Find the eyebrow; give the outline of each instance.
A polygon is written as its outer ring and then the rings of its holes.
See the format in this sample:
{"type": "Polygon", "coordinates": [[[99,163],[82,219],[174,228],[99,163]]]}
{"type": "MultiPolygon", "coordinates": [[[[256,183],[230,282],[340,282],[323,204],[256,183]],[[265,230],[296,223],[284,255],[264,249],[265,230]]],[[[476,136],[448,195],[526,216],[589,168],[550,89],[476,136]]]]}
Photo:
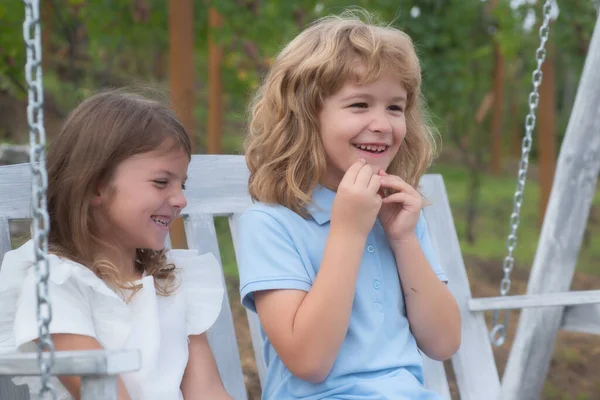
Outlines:
{"type": "MultiPolygon", "coordinates": [[[[374,98],[372,95],[365,93],[355,93],[340,99],[343,102],[350,101],[348,100],[359,98],[366,98],[370,100],[374,98]]],[[[401,96],[396,96],[391,99],[392,102],[406,102],[407,100],[406,96],[400,95],[401,96]]]]}
{"type": "MultiPolygon", "coordinates": [[[[178,178],[180,177],[176,174],[168,170],[164,169],[157,171],[157,173],[160,173],[168,175],[170,177],[174,178],[178,178]]],[[[187,174],[183,177],[183,181],[187,181],[188,180],[188,176],[187,174]]]]}

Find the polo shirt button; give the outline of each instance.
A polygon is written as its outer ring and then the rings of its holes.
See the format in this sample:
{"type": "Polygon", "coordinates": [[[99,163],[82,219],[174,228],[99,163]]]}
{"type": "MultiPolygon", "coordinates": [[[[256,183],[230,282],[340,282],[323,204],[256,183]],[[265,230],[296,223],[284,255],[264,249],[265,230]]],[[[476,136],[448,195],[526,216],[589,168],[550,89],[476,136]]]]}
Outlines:
{"type": "Polygon", "coordinates": [[[373,253],[375,250],[374,246],[370,245],[368,247],[367,245],[367,250],[369,253],[373,253]]]}
{"type": "Polygon", "coordinates": [[[379,290],[381,287],[381,283],[377,280],[375,280],[373,284],[373,287],[377,290],[379,290]]]}
{"type": "Polygon", "coordinates": [[[382,311],[383,307],[381,303],[376,302],[375,304],[374,302],[375,307],[378,311],[382,311]]]}

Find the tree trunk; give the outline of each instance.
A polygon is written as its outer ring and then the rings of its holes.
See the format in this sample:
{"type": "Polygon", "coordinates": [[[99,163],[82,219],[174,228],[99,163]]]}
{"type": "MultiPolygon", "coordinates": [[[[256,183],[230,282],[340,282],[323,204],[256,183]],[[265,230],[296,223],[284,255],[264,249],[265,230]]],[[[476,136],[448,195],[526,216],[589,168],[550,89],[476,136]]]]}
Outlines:
{"type": "MultiPolygon", "coordinates": [[[[194,61],[193,0],[169,0],[169,33],[170,55],[170,87],[173,106],[175,111],[181,120],[194,144],[194,120],[193,116],[194,100],[194,61]]],[[[170,232],[171,244],[173,248],[188,248],[182,219],[178,218],[173,222],[170,232]]]]}
{"type": "Polygon", "coordinates": [[[221,152],[221,143],[223,120],[223,91],[221,75],[221,66],[223,55],[222,46],[216,43],[214,39],[214,32],[222,25],[222,18],[213,6],[209,11],[209,80],[208,82],[209,90],[208,134],[207,149],[209,154],[217,154],[221,152]]]}

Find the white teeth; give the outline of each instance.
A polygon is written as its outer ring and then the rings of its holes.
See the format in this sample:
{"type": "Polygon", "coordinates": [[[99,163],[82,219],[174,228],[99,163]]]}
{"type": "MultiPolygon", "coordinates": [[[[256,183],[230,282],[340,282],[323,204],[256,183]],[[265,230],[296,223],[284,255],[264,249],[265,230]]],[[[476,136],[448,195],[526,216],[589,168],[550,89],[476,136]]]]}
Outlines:
{"type": "Polygon", "coordinates": [[[372,152],[376,152],[379,153],[385,151],[388,146],[384,145],[369,145],[355,144],[355,147],[359,148],[359,149],[368,151],[372,152]]]}
{"type": "Polygon", "coordinates": [[[154,217],[155,216],[151,217],[151,219],[158,224],[167,227],[169,223],[169,220],[164,218],[158,217],[154,217]]]}

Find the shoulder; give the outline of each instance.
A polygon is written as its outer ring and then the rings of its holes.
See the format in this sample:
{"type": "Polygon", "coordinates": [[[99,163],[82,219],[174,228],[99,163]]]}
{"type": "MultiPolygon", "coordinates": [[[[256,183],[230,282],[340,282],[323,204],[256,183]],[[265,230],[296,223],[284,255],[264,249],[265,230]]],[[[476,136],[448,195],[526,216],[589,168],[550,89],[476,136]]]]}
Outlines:
{"type": "MultiPolygon", "coordinates": [[[[47,257],[49,272],[49,282],[54,285],[65,287],[72,287],[87,288],[112,297],[116,295],[102,280],[87,267],[70,259],[58,256],[54,254],[48,254],[47,257]]],[[[0,292],[6,290],[13,290],[21,288],[25,285],[35,283],[36,277],[36,273],[33,242],[30,240],[20,247],[14,250],[7,252],[0,268],[0,292]]]]}
{"type": "Polygon", "coordinates": [[[302,218],[296,213],[290,209],[284,206],[277,204],[272,204],[259,202],[254,203],[242,213],[242,218],[247,219],[266,217],[270,217],[277,220],[283,220],[298,217],[302,218]]]}
{"type": "Polygon", "coordinates": [[[419,239],[422,239],[423,235],[427,233],[428,229],[427,227],[427,223],[423,210],[421,210],[419,216],[415,230],[416,233],[419,239]]]}
{"type": "Polygon", "coordinates": [[[300,215],[288,208],[280,205],[257,202],[243,212],[239,218],[238,225],[241,232],[260,234],[269,234],[269,230],[278,232],[285,231],[292,232],[307,224],[307,220],[300,215]]]}
{"type": "Polygon", "coordinates": [[[201,253],[196,250],[173,249],[167,252],[167,260],[175,265],[178,279],[178,293],[185,298],[186,310],[186,327],[188,335],[202,333],[212,326],[220,313],[225,291],[224,286],[224,280],[221,265],[213,253],[201,253]]]}

